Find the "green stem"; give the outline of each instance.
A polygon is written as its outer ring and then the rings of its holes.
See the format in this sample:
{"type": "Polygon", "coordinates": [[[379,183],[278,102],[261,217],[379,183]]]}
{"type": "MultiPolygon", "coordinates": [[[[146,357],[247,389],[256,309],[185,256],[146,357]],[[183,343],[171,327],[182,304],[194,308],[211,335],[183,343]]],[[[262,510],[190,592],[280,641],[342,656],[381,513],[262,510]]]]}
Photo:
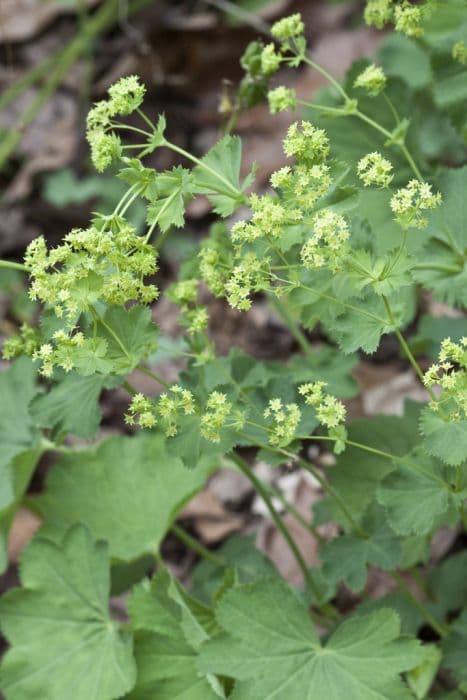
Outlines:
{"type": "Polygon", "coordinates": [[[121,340],[112,328],[112,327],[107,324],[103,319],[95,310],[92,306],[91,308],[91,312],[97,322],[100,323],[113,338],[129,361],[131,358],[128,351],[124,345],[121,340]]]}
{"type": "MultiPolygon", "coordinates": [[[[164,213],[168,209],[175,197],[177,197],[180,193],[179,189],[175,189],[170,196],[166,198],[166,200],[149,228],[145,238],[145,243],[148,243],[157,224],[164,213]]],[[[156,246],[155,245],[156,250],[160,249],[161,242],[159,240],[156,246]]],[[[163,235],[167,233],[169,229],[163,232],[163,235]]]]}
{"type": "Polygon", "coordinates": [[[296,521],[299,524],[313,535],[319,543],[323,544],[326,540],[312,523],[307,521],[295,507],[295,506],[288,501],[287,500],[279,489],[273,486],[267,486],[273,498],[277,498],[281,503],[282,505],[296,521]]]}
{"type": "Polygon", "coordinates": [[[309,572],[308,567],[302,556],[302,555],[285,524],[276,510],[267,489],[262,482],[254,473],[246,461],[233,451],[230,456],[245,476],[247,477],[263,500],[276,526],[283,536],[287,543],[302,572],[304,579],[317,599],[320,597],[320,592],[309,572]]]}
{"type": "Polygon", "coordinates": [[[448,629],[444,626],[438,623],[430,612],[414,595],[402,577],[398,572],[390,572],[392,577],[406,597],[420,613],[425,621],[433,628],[442,639],[448,634],[448,629]]]}
{"type": "MultiPolygon", "coordinates": [[[[416,463],[388,452],[383,451],[355,441],[346,439],[347,440],[341,440],[347,445],[371,453],[389,460],[394,461],[422,475],[431,480],[446,486],[446,482],[425,469],[416,463]]],[[[324,441],[335,442],[339,439],[329,436],[314,435],[306,436],[299,436],[296,438],[303,441],[324,441]]]]}
{"type": "MultiPolygon", "coordinates": [[[[335,297],[298,282],[298,286],[305,290],[309,291],[321,298],[327,299],[343,307],[353,311],[359,314],[377,321],[380,323],[386,324],[387,320],[369,312],[365,311],[354,305],[346,303],[335,297]]],[[[287,284],[292,284],[287,280],[283,279],[272,273],[272,277],[278,281],[287,284]]]]}
{"type": "MultiPolygon", "coordinates": [[[[283,448],[275,447],[256,440],[252,444],[256,447],[270,451],[287,458],[287,460],[298,462],[300,466],[310,473],[316,479],[323,489],[336,503],[356,533],[361,537],[367,539],[367,534],[364,530],[356,521],[339,495],[329,483],[321,475],[312,465],[302,458],[295,454],[289,452],[283,448]]],[[[251,442],[251,438],[247,435],[240,432],[238,434],[245,439],[251,442]]]]}
{"type": "MultiPolygon", "coordinates": [[[[391,308],[388,300],[386,296],[382,295],[383,302],[385,306],[390,322],[394,327],[394,332],[404,353],[412,366],[416,374],[424,387],[424,375],[420,367],[412,353],[405,339],[397,327],[397,325],[391,308]]],[[[437,402],[437,398],[430,387],[425,387],[425,388],[433,401],[437,402]]]]}
{"type": "Polygon", "coordinates": [[[290,332],[297,342],[304,354],[309,357],[314,357],[314,352],[307,338],[301,330],[298,324],[291,314],[285,303],[275,295],[270,294],[270,301],[275,308],[286,325],[290,332]]]}
{"type": "Polygon", "coordinates": [[[25,272],[29,272],[28,268],[23,264],[11,261],[4,260],[0,259],[0,268],[14,269],[17,270],[25,272]]]}
{"type": "Polygon", "coordinates": [[[207,165],[200,159],[190,153],[182,148],[168,141],[164,141],[164,146],[190,160],[220,181],[224,185],[228,188],[227,196],[232,196],[229,192],[234,194],[236,198],[244,198],[243,192],[235,187],[225,178],[207,165]]]}
{"type": "Polygon", "coordinates": [[[122,384],[122,386],[127,392],[130,396],[133,396],[138,393],[137,389],[131,385],[131,384],[128,380],[124,380],[122,384]]]}
{"type": "Polygon", "coordinates": [[[225,568],[229,566],[227,562],[206,548],[197,540],[193,537],[180,526],[176,524],[172,524],[171,530],[176,537],[186,545],[188,549],[192,550],[204,559],[211,562],[216,566],[219,566],[225,568]]]}
{"type": "Polygon", "coordinates": [[[340,94],[347,103],[350,99],[348,95],[339,82],[325,69],[307,56],[303,56],[304,62],[314,69],[326,78],[335,88],[340,94]]]}
{"type": "Polygon", "coordinates": [[[412,169],[418,180],[423,181],[423,177],[421,173],[412,156],[406,146],[404,142],[398,145],[409,164],[412,169]]]}
{"type": "Polygon", "coordinates": [[[454,274],[459,273],[463,270],[461,266],[454,266],[431,263],[433,264],[426,264],[420,263],[412,266],[412,269],[423,270],[428,270],[444,272],[450,273],[454,274]]]}
{"type": "Polygon", "coordinates": [[[144,366],[139,364],[136,368],[144,374],[151,378],[155,381],[163,386],[165,387],[163,388],[170,389],[171,385],[164,380],[159,376],[144,366]]]}
{"type": "Polygon", "coordinates": [[[392,101],[387,94],[383,91],[382,95],[390,109],[394,117],[397,126],[400,124],[400,118],[398,113],[392,101]]]}

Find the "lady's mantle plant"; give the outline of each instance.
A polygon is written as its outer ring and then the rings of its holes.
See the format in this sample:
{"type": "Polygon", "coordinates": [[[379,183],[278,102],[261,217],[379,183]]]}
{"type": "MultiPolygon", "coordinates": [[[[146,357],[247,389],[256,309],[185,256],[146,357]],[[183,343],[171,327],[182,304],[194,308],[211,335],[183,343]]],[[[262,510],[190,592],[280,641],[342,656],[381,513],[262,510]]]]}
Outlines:
{"type": "MultiPolygon", "coordinates": [[[[414,336],[420,288],[461,311],[467,304],[467,258],[465,136],[467,5],[461,0],[448,3],[369,0],[364,19],[379,28],[393,24],[376,63],[355,65],[341,85],[310,57],[300,14],[275,23],[270,44],[252,43],[241,61],[246,71],[231,115],[267,96],[271,112],[303,108],[283,137],[284,167],[272,174],[267,192],[253,192],[254,174],[241,179],[242,149],[240,138],[227,134],[201,159],[169,141],[164,116],[155,121],[142,110],[145,88],[134,75],[118,81],[88,115],[88,138],[97,171],[114,166],[128,188],[111,215],[96,214],[87,230],[73,230],[53,249],[40,237],[29,245],[22,265],[2,261],[3,267],[18,267],[28,274],[30,295],[42,308],[39,325],[26,326],[4,343],[3,354],[12,366],[0,376],[1,402],[10,409],[0,420],[2,442],[0,508],[3,544],[18,505],[24,501],[43,518],[43,526],[22,557],[21,586],[5,595],[0,605],[3,632],[11,646],[4,657],[1,684],[7,700],[117,698],[272,700],[307,698],[370,700],[424,698],[459,700],[467,691],[467,557],[461,549],[436,566],[429,565],[431,539],[441,526],[463,529],[467,523],[467,333],[463,319],[422,319],[414,336]],[[294,591],[247,539],[232,539],[215,552],[208,551],[174,522],[181,508],[221,464],[242,471],[262,498],[303,573],[303,588],[294,591]],[[169,385],[152,370],[164,342],[151,318],[159,251],[169,233],[183,227],[187,202],[198,196],[207,197],[219,219],[164,295],[179,307],[186,363],[176,383],[169,385]],[[297,342],[298,351],[286,364],[258,361],[236,349],[219,358],[208,334],[209,308],[200,304],[200,283],[239,312],[248,312],[259,294],[267,296],[297,342]],[[385,336],[392,334],[428,397],[425,403],[407,402],[405,415],[347,421],[344,399],[356,395],[356,384],[350,373],[358,352],[374,353],[385,336]],[[308,567],[276,505],[276,492],[258,477],[245,457],[253,452],[272,465],[306,470],[316,477],[326,495],[305,524],[319,540],[321,567],[308,567]],[[67,435],[93,440],[100,424],[99,393],[121,387],[129,393],[125,420],[137,435],[115,437],[78,448],[66,446],[67,435]],[[196,567],[190,594],[168,572],[158,550],[169,529],[207,560],[196,567]],[[271,83],[280,68],[305,65],[327,76],[331,86],[310,103],[299,99],[292,88],[271,83]],[[46,450],[57,454],[42,494],[25,497],[36,464],[46,450]],[[364,592],[370,566],[393,578],[394,591],[374,600],[364,592]],[[145,157],[160,148],[179,154],[183,164],[161,173],[147,166],[145,157]],[[137,368],[163,387],[157,398],[135,391],[128,376],[137,368]],[[109,617],[109,595],[130,591],[126,625],[109,617]],[[322,471],[306,455],[309,442],[334,451],[336,464],[322,471]],[[147,230],[141,235],[126,218],[136,200],[147,203],[147,230]],[[356,596],[347,615],[336,605],[337,589],[343,582],[356,596]],[[319,323],[330,345],[316,351],[305,334],[319,323]],[[327,541],[316,527],[330,520],[340,525],[340,536],[327,541]],[[157,573],[148,580],[152,557],[157,573]]],[[[284,509],[297,512],[281,497],[284,509]]]]}

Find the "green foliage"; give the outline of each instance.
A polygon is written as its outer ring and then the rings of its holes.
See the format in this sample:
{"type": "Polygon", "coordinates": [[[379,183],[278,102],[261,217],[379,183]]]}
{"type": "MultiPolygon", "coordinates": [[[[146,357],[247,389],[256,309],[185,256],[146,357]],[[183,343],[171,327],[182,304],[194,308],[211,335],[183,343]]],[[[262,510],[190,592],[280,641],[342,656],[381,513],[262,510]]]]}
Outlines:
{"type": "MultiPolygon", "coordinates": [[[[339,84],[310,57],[300,14],[275,22],[270,43],[253,42],[240,60],[245,72],[226,133],[243,109],[268,98],[271,114],[301,105],[292,84],[268,86],[279,68],[307,66],[329,78],[330,87],[317,93],[283,135],[284,166],[270,175],[270,187],[253,193],[253,172],[244,178],[241,138],[227,133],[205,154],[194,154],[169,141],[163,114],[153,122],[143,111],[145,88],[136,76],[121,78],[89,112],[87,124],[92,161],[99,172],[112,166],[118,177],[78,180],[69,173],[48,183],[48,195],[58,206],[95,199],[98,210],[88,228],[72,230],[53,248],[40,236],[27,247],[23,264],[2,260],[6,296],[18,295],[4,328],[23,323],[3,345],[3,358],[14,363],[0,375],[0,566],[7,566],[7,539],[18,508],[24,505],[41,516],[41,530],[24,553],[19,568],[22,586],[6,594],[0,604],[1,627],[10,646],[3,659],[2,688],[8,700],[67,698],[193,700],[340,699],[363,700],[458,699],[467,689],[465,668],[467,581],[463,534],[439,564],[432,542],[440,527],[465,529],[467,444],[466,209],[467,170],[466,117],[467,9],[463,0],[448,3],[369,0],[363,17],[376,28],[392,23],[376,59],[358,61],[339,84]],[[264,502],[301,572],[303,583],[293,590],[249,537],[234,536],[212,551],[174,522],[216,469],[238,468],[264,502]],[[267,301],[294,347],[286,361],[263,361],[235,347],[220,355],[211,335],[209,292],[240,314],[267,301]],[[360,417],[359,385],[353,373],[362,354],[375,354],[370,363],[398,363],[429,395],[419,403],[406,402],[404,414],[360,417]],[[151,307],[160,294],[153,280],[172,231],[188,227],[187,206],[196,196],[207,199],[217,220],[200,244],[182,245],[162,276],[162,298],[179,309],[179,338],[161,336],[151,307]],[[324,492],[308,513],[299,512],[253,464],[311,473],[324,492]],[[190,594],[169,572],[163,559],[170,550],[169,530],[201,559],[192,570],[190,594]],[[126,432],[148,432],[103,438],[102,390],[119,392],[126,432]],[[319,563],[310,568],[289,521],[295,519],[319,541],[319,563]],[[149,155],[166,148],[184,163],[159,172],[149,155]],[[109,596],[124,594],[129,606],[125,624],[115,621],[109,596]],[[435,319],[431,298],[457,308],[435,319]],[[29,303],[25,304],[20,272],[29,275],[29,303]],[[47,454],[28,494],[37,464],[47,454]],[[129,130],[141,143],[126,143],[129,130]]],[[[259,347],[262,357],[276,356],[270,348],[259,347]]]]}
{"type": "Polygon", "coordinates": [[[57,543],[41,538],[34,540],[23,557],[21,573],[23,588],[14,590],[4,597],[0,604],[3,631],[12,646],[4,661],[1,678],[2,687],[8,699],[28,700],[34,697],[46,697],[52,700],[66,697],[71,687],[77,700],[93,697],[110,700],[128,692],[134,683],[136,670],[132,652],[132,636],[109,617],[108,606],[109,580],[109,559],[106,544],[94,542],[86,529],[76,525],[66,533],[61,542],[57,543]],[[34,633],[31,634],[31,619],[34,619],[34,633]]]}
{"type": "Polygon", "coordinates": [[[399,622],[396,614],[387,610],[364,617],[351,619],[341,624],[323,646],[300,598],[282,582],[268,582],[244,585],[227,592],[216,607],[216,618],[224,632],[202,647],[200,659],[200,669],[232,676],[237,682],[234,695],[245,700],[275,697],[279,700],[300,695],[305,688],[316,697],[324,697],[337,700],[343,696],[357,700],[362,697],[375,699],[409,697],[398,677],[400,673],[418,665],[423,657],[417,641],[399,638],[399,622]]]}
{"type": "Polygon", "coordinates": [[[96,447],[62,456],[48,478],[45,492],[33,501],[45,520],[45,531],[55,537],[73,523],[80,522],[87,526],[96,539],[105,539],[108,543],[111,556],[127,561],[134,559],[143,554],[156,552],[164,536],[177,514],[189,498],[202,487],[211,469],[211,465],[200,465],[196,471],[186,472],[180,460],[171,453],[160,435],[132,437],[114,437],[102,442],[96,447]]]}

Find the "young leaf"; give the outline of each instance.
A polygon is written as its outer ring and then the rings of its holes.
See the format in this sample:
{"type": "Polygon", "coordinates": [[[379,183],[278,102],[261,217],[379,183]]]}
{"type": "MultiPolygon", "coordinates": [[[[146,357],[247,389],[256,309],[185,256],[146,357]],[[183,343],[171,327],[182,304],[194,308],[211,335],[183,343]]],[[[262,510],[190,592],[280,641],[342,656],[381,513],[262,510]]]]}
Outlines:
{"type": "MultiPolygon", "coordinates": [[[[394,469],[394,465],[390,459],[367,452],[355,447],[348,446],[345,452],[338,457],[336,465],[328,472],[331,483],[345,501],[354,518],[361,522],[367,507],[374,498],[380,482],[394,469]]],[[[404,417],[388,416],[380,416],[369,419],[357,419],[349,426],[349,439],[358,443],[363,443],[371,447],[400,456],[408,453],[418,443],[417,426],[419,407],[416,403],[408,403],[404,417]]],[[[347,526],[347,522],[336,507],[332,507],[331,518],[347,526]]]]}
{"type": "Polygon", "coordinates": [[[433,527],[437,517],[445,513],[450,505],[450,484],[445,481],[444,468],[438,461],[425,455],[418,449],[406,456],[406,460],[414,465],[417,469],[398,463],[397,470],[391,473],[383,482],[379,489],[377,496],[378,501],[387,509],[389,523],[396,533],[403,535],[428,533],[433,527]]]}
{"type": "Polygon", "coordinates": [[[159,700],[212,700],[224,696],[214,692],[210,679],[205,675],[200,674],[196,666],[196,660],[200,644],[210,636],[192,611],[193,603],[205,618],[213,615],[208,609],[204,609],[186,594],[172,578],[168,572],[163,570],[153,580],[150,586],[146,583],[142,584],[135,589],[129,601],[129,610],[133,628],[137,631],[135,638],[135,653],[138,669],[138,680],[135,688],[129,696],[129,700],[144,700],[155,697],[159,700]]]}
{"type": "MultiPolygon", "coordinates": [[[[262,578],[271,578],[277,575],[277,571],[271,561],[254,546],[253,536],[232,535],[216,552],[230,567],[234,568],[237,573],[239,583],[249,583],[262,578]]],[[[225,567],[218,566],[207,560],[201,560],[194,569],[192,573],[192,593],[204,602],[210,603],[223,581],[225,571],[225,567]]]]}
{"type": "MultiPolygon", "coordinates": [[[[381,336],[390,332],[394,329],[394,325],[390,323],[382,300],[372,294],[364,298],[360,299],[353,303],[362,311],[347,309],[334,320],[326,322],[326,327],[329,331],[331,336],[336,339],[343,352],[347,353],[354,352],[360,348],[365,352],[371,354],[377,349],[381,336]]],[[[411,319],[415,311],[415,301],[413,289],[405,288],[390,300],[397,327],[406,325],[411,319]]]]}
{"type": "Polygon", "coordinates": [[[41,538],[35,538],[23,555],[21,573],[23,588],[10,591],[0,602],[0,613],[3,631],[12,647],[6,654],[1,673],[1,686],[8,700],[30,700],[36,698],[59,700],[70,696],[71,688],[74,700],[110,700],[121,696],[133,687],[136,677],[131,636],[109,617],[108,607],[109,577],[109,557],[105,543],[95,543],[86,529],[77,525],[67,533],[60,544],[41,538]]]}
{"type": "Polygon", "coordinates": [[[407,675],[408,684],[418,700],[423,700],[426,696],[432,685],[440,664],[442,658],[442,654],[439,648],[434,644],[428,644],[423,647],[424,659],[420,665],[410,670],[407,675]]]}
{"type": "Polygon", "coordinates": [[[199,666],[202,671],[223,674],[238,680],[232,698],[244,700],[286,700],[309,697],[331,700],[383,700],[409,698],[399,677],[400,673],[418,665],[424,659],[417,641],[408,639],[400,639],[399,621],[395,612],[383,610],[368,616],[347,620],[338,627],[323,646],[312,624],[308,612],[296,593],[281,581],[266,581],[230,589],[222,598],[217,608],[216,616],[225,633],[203,645],[200,656],[199,666]]]}
{"type": "Polygon", "coordinates": [[[106,357],[111,367],[109,373],[116,374],[126,374],[130,372],[156,348],[157,330],[151,319],[151,310],[147,307],[135,305],[128,310],[122,307],[110,307],[104,315],[105,326],[99,323],[99,335],[107,344],[106,357]]]}
{"type": "Polygon", "coordinates": [[[325,577],[336,583],[344,580],[353,592],[359,592],[364,588],[367,577],[367,566],[372,564],[386,571],[393,569],[399,562],[401,555],[401,549],[398,538],[387,524],[382,509],[372,507],[362,522],[363,527],[368,534],[367,539],[353,534],[344,535],[333,540],[320,549],[320,556],[325,577]]]}
{"type": "Polygon", "coordinates": [[[230,216],[240,203],[245,199],[243,193],[251,183],[253,178],[251,174],[241,184],[240,175],[242,148],[240,137],[226,135],[202,158],[202,166],[197,166],[193,171],[195,179],[194,187],[199,194],[206,194],[213,206],[216,213],[223,217],[230,216]]]}
{"type": "Polygon", "coordinates": [[[101,416],[99,405],[99,396],[106,382],[105,378],[95,375],[84,377],[77,374],[71,374],[53,386],[49,392],[36,398],[31,405],[31,414],[37,425],[46,428],[52,428],[84,438],[90,438],[94,437],[99,427],[101,416]]]}
{"type": "Polygon", "coordinates": [[[99,444],[96,448],[78,451],[74,454],[63,456],[54,466],[48,477],[46,489],[34,502],[39,511],[44,517],[46,531],[55,533],[62,531],[75,522],[84,523],[96,538],[108,541],[111,556],[124,560],[131,560],[143,554],[156,551],[179,510],[193,494],[203,486],[209,472],[207,466],[188,472],[180,461],[169,452],[162,435],[152,434],[135,437],[113,437],[99,444]]]}
{"type": "Polygon", "coordinates": [[[426,407],[422,412],[420,420],[420,431],[424,438],[422,443],[424,448],[428,453],[437,457],[449,465],[459,465],[467,460],[467,420],[460,420],[456,421],[444,420],[442,416],[428,407],[426,407]]]}
{"type": "Polygon", "coordinates": [[[178,166],[169,171],[158,174],[152,187],[148,195],[150,202],[148,209],[147,222],[150,226],[157,224],[162,232],[166,232],[172,226],[179,228],[183,226],[185,221],[185,199],[191,195],[192,191],[192,177],[190,171],[178,166]]]}
{"type": "Polygon", "coordinates": [[[467,604],[467,551],[460,551],[450,556],[429,572],[428,578],[429,604],[430,609],[437,619],[444,620],[448,613],[457,611],[467,604]]]}

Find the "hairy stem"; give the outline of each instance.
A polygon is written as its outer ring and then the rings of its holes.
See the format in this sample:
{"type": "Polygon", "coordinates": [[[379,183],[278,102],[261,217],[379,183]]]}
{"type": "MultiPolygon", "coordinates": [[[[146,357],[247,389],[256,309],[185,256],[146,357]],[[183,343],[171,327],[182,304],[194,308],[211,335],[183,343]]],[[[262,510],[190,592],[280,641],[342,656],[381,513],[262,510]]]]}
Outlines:
{"type": "Polygon", "coordinates": [[[227,562],[206,548],[196,539],[192,536],[178,524],[173,524],[171,530],[175,536],[187,546],[187,548],[193,551],[201,557],[217,566],[225,568],[229,566],[227,562]]]}
{"type": "Polygon", "coordinates": [[[263,500],[275,524],[283,536],[287,543],[302,572],[304,578],[314,595],[319,599],[320,592],[310,574],[306,563],[303,558],[301,553],[279,514],[277,513],[267,489],[262,482],[254,473],[246,461],[237,454],[232,451],[231,457],[245,476],[247,477],[263,500]]]}
{"type": "Polygon", "coordinates": [[[272,304],[286,325],[290,332],[297,342],[304,354],[309,357],[313,357],[315,353],[310,343],[297,322],[292,316],[286,304],[279,297],[271,294],[269,298],[272,304]]]}

